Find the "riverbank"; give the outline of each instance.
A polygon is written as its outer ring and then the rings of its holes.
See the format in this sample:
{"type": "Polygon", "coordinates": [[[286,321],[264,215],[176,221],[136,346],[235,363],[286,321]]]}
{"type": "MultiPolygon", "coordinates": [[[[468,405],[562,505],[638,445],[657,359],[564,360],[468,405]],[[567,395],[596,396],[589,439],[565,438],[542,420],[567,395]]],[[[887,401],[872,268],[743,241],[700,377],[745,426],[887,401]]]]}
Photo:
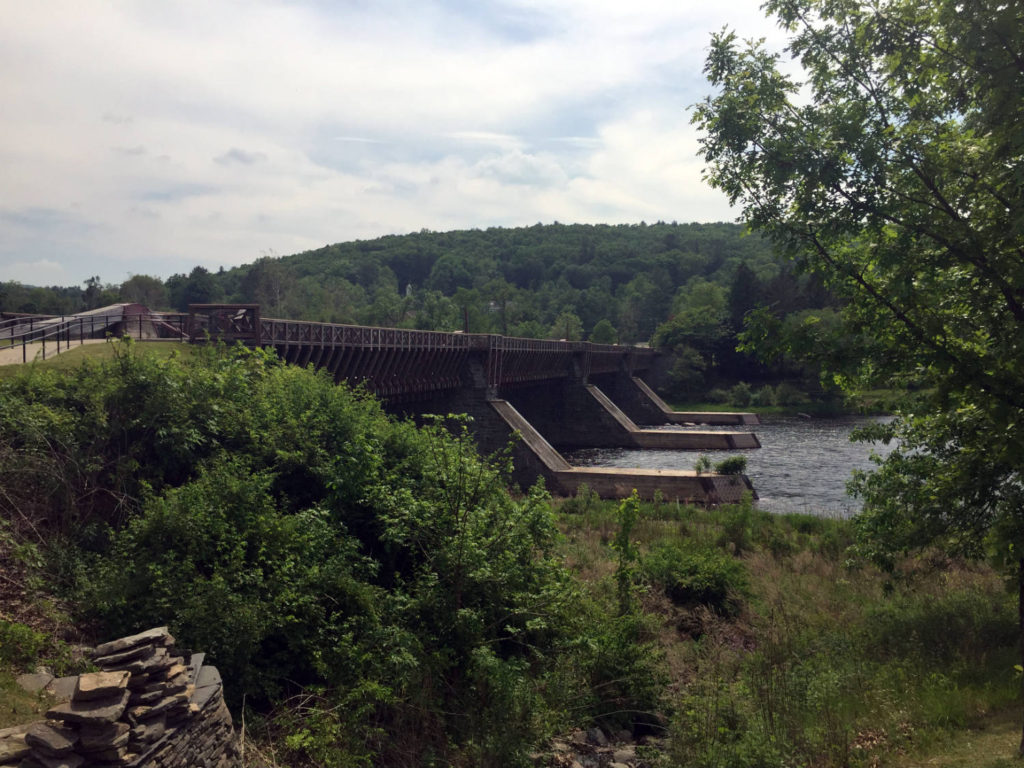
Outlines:
{"type": "MultiPolygon", "coordinates": [[[[685,765],[697,768],[726,765],[907,766],[1010,766],[1019,738],[1019,682],[1009,673],[1015,658],[1015,606],[997,574],[985,565],[952,560],[934,553],[899,563],[894,573],[886,573],[851,555],[854,531],[850,521],[811,515],[771,515],[746,505],[707,510],[665,505],[644,505],[633,531],[636,600],[650,624],[649,636],[667,674],[663,702],[668,740],[659,765],[685,765]]],[[[614,504],[580,496],[562,505],[559,520],[565,535],[565,557],[588,589],[612,593],[621,557],[611,546],[621,525],[614,504]]]]}
{"type": "Polygon", "coordinates": [[[781,404],[763,404],[749,401],[745,403],[725,402],[670,402],[671,409],[682,412],[729,412],[739,410],[763,415],[784,416],[808,416],[814,418],[834,418],[846,416],[882,416],[891,414],[899,393],[892,390],[872,390],[861,393],[853,399],[841,400],[815,401],[808,397],[798,398],[796,402],[781,404]]]}

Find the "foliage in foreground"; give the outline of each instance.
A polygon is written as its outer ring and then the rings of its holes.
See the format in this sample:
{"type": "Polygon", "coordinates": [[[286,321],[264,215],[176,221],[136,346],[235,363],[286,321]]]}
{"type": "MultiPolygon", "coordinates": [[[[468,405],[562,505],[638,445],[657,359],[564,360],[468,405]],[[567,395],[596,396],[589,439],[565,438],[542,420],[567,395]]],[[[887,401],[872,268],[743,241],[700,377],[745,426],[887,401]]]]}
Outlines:
{"type": "MultiPolygon", "coordinates": [[[[632,529],[636,556],[635,585],[649,620],[658,619],[660,645],[673,676],[663,704],[669,735],[658,765],[698,767],[810,765],[836,767],[895,764],[905,755],[931,754],[1006,715],[1016,701],[1018,684],[1012,673],[1015,633],[1014,601],[993,569],[930,555],[901,562],[901,576],[895,579],[868,563],[847,560],[854,533],[851,521],[803,515],[772,515],[742,504],[709,511],[656,503],[642,506],[632,529]]],[[[583,494],[561,505],[561,523],[566,532],[568,558],[592,588],[598,588],[620,559],[614,506],[583,494]]]]}
{"type": "Polygon", "coordinates": [[[787,52],[800,62],[804,83],[795,82],[761,42],[740,43],[729,30],[714,35],[704,70],[715,90],[694,111],[710,181],[742,207],[744,217],[784,255],[814,274],[843,301],[839,314],[811,313],[792,325],[761,311],[748,327],[748,342],[766,356],[791,352],[811,358],[848,391],[883,386],[908,393],[891,424],[875,426],[866,436],[898,442],[874,473],[859,475],[853,487],[867,502],[858,526],[861,551],[890,566],[905,553],[934,545],[956,556],[989,557],[1018,583],[1022,655],[1024,650],[1024,370],[1021,340],[1024,335],[1024,186],[1020,170],[1024,162],[1020,127],[1024,112],[1024,6],[999,0],[878,0],[770,0],[764,6],[788,34],[787,52]]]}
{"type": "MultiPolygon", "coordinates": [[[[424,430],[388,419],[373,400],[257,352],[209,352],[191,360],[155,360],[128,345],[111,361],[60,374],[33,369],[0,385],[0,503],[12,537],[48,542],[49,567],[107,636],[168,622],[181,642],[209,652],[225,674],[235,703],[246,695],[248,726],[280,765],[517,765],[542,738],[577,723],[669,735],[663,755],[666,765],[874,765],[984,722],[1013,702],[1013,603],[992,571],[937,557],[900,562],[899,578],[844,562],[853,534],[851,523],[802,515],[772,516],[746,503],[709,512],[663,502],[606,504],[587,491],[562,505],[559,536],[550,501],[539,489],[514,497],[504,492],[500,459],[480,461],[457,421],[454,436],[438,423],[424,430]]],[[[20,627],[9,627],[4,642],[19,663],[27,663],[42,639],[20,627]]]]}
{"type": "Polygon", "coordinates": [[[372,399],[313,372],[283,365],[269,352],[213,349],[186,359],[157,360],[125,342],[114,358],[62,373],[34,367],[0,385],[0,505],[16,536],[39,539],[52,575],[106,638],[167,623],[181,644],[208,652],[229,683],[227,693],[236,708],[244,698],[290,765],[515,765],[538,738],[566,722],[655,706],[650,699],[637,706],[630,677],[646,660],[632,625],[608,614],[575,587],[553,551],[557,536],[547,495],[538,487],[514,498],[505,489],[502,458],[480,459],[463,423],[422,427],[390,419],[372,399]]]}

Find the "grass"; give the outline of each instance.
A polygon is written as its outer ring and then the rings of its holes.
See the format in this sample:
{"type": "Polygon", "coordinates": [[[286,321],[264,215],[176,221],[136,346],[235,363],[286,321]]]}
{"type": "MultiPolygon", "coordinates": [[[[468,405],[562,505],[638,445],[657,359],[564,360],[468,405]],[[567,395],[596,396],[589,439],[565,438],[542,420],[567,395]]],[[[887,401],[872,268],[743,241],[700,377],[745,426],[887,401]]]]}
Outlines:
{"type": "Polygon", "coordinates": [[[37,694],[29,693],[21,688],[16,681],[16,675],[11,669],[0,669],[0,729],[32,722],[43,718],[46,711],[53,703],[52,697],[42,693],[37,694]]]}
{"type": "Polygon", "coordinates": [[[949,734],[946,738],[936,742],[931,749],[899,756],[895,762],[896,768],[1015,768],[1020,765],[1020,759],[1013,757],[1021,741],[1021,726],[1018,718],[1006,712],[988,719],[977,728],[949,734]]]}
{"type": "Polygon", "coordinates": [[[755,405],[739,406],[728,403],[692,402],[669,402],[671,409],[682,412],[745,412],[763,415],[793,415],[804,413],[819,417],[850,415],[881,415],[891,413],[899,392],[881,389],[863,392],[848,402],[809,402],[787,405],[755,405]]]}
{"type": "MultiPolygon", "coordinates": [[[[771,515],[744,504],[708,510],[664,503],[644,505],[632,533],[640,554],[638,581],[643,609],[660,623],[659,640],[669,678],[663,706],[671,730],[663,766],[808,765],[831,768],[867,766],[977,768],[1009,767],[1019,742],[1020,681],[1014,678],[1016,611],[999,575],[986,565],[954,561],[934,554],[904,561],[895,577],[849,556],[853,530],[848,520],[801,515],[771,515]],[[711,582],[733,579],[736,610],[722,611],[720,598],[694,601],[695,592],[673,588],[672,563],[684,563],[689,584],[704,567],[711,582]],[[721,557],[731,557],[737,565],[723,570],[721,557]],[[644,568],[654,551],[657,569],[644,568]]],[[[583,494],[559,506],[566,559],[582,582],[597,595],[614,593],[616,505],[583,494]]]]}
{"type": "MultiPolygon", "coordinates": [[[[28,364],[33,367],[63,370],[76,368],[87,360],[100,360],[109,359],[114,356],[114,343],[88,343],[83,345],[75,346],[57,355],[49,356],[50,346],[48,344],[48,356],[46,360],[37,360],[28,364]]],[[[146,341],[139,343],[138,349],[162,359],[168,358],[175,354],[184,355],[193,354],[191,345],[175,341],[146,341]]],[[[25,370],[25,365],[19,362],[0,365],[0,378],[13,377],[25,370]]]]}

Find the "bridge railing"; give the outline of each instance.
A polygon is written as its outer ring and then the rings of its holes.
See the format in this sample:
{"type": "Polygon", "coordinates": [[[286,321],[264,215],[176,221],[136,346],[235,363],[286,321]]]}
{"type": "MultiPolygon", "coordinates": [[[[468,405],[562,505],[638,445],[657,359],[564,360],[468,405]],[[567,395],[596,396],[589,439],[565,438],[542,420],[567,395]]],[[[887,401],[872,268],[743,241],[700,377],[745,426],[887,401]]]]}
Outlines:
{"type": "Polygon", "coordinates": [[[260,324],[261,329],[260,338],[262,344],[318,344],[387,349],[465,349],[480,348],[479,335],[377,327],[305,322],[264,318],[260,324]]]}
{"type": "Polygon", "coordinates": [[[90,339],[99,339],[115,335],[110,329],[116,329],[116,336],[131,336],[135,338],[173,339],[182,340],[186,338],[187,316],[180,314],[140,314],[125,316],[88,314],[84,315],[18,319],[17,323],[5,323],[0,329],[0,349],[21,348],[22,363],[28,362],[28,347],[38,343],[41,347],[41,357],[45,360],[48,354],[58,354],[76,344],[81,345],[90,339]]]}
{"type": "Polygon", "coordinates": [[[193,341],[215,338],[277,348],[289,362],[329,369],[339,380],[364,381],[370,389],[383,396],[438,391],[457,388],[468,356],[473,353],[482,363],[487,387],[495,391],[504,386],[524,385],[548,379],[622,371],[632,374],[635,368],[647,367],[655,352],[646,348],[585,342],[508,337],[495,334],[475,334],[325,323],[260,317],[258,305],[217,305],[190,305],[189,333],[193,341]]]}

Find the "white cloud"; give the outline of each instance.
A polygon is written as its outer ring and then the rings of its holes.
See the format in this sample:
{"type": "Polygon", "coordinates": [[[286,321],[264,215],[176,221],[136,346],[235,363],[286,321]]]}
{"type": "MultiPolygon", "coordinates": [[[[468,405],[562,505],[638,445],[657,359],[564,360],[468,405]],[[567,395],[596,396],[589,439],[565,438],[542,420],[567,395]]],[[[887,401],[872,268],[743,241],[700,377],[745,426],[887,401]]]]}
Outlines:
{"type": "Polygon", "coordinates": [[[30,285],[53,286],[53,285],[64,286],[76,284],[62,264],[54,260],[48,259],[42,259],[37,261],[20,261],[12,263],[3,267],[4,279],[30,285]]]}
{"type": "Polygon", "coordinates": [[[96,273],[113,282],[135,272],[164,274],[250,261],[269,249],[284,253],[393,232],[559,221],[702,220],[732,218],[721,196],[703,186],[685,106],[700,99],[702,61],[710,33],[734,18],[743,37],[774,33],[757,8],[760,0],[687,1],[509,0],[455,12],[442,1],[414,3],[385,0],[371,4],[306,3],[277,0],[159,3],[115,2],[85,6],[72,0],[12,4],[0,29],[0,103],[5,104],[4,141],[0,143],[0,280],[33,263],[62,265],[70,285],[96,273]],[[45,220],[23,212],[51,211],[45,220]]]}

